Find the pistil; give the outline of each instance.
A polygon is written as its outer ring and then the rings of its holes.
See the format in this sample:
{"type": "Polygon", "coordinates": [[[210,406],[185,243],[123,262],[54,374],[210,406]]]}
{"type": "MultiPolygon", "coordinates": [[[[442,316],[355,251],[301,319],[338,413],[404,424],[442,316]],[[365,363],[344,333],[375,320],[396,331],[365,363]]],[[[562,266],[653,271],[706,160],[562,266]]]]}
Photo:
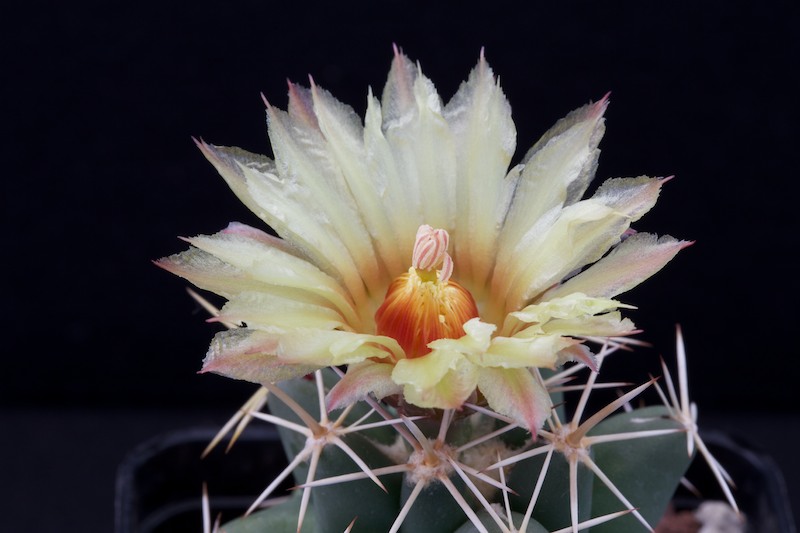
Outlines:
{"type": "Polygon", "coordinates": [[[412,265],[408,272],[398,277],[390,284],[384,301],[375,314],[377,334],[396,338],[408,358],[421,357],[431,351],[427,346],[432,341],[443,338],[458,338],[464,335],[463,323],[478,316],[477,306],[471,294],[462,286],[451,279],[454,267],[452,259],[447,252],[449,237],[447,231],[424,225],[418,229],[412,257],[412,265]]]}

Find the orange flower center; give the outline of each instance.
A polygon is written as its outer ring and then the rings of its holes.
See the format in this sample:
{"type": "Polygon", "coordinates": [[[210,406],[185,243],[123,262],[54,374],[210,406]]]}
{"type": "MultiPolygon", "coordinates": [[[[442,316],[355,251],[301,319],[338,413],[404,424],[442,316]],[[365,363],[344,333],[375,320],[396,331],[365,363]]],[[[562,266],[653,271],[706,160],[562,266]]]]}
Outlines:
{"type": "Polygon", "coordinates": [[[377,334],[394,338],[404,350],[408,358],[419,357],[431,352],[427,345],[432,341],[443,338],[459,338],[464,335],[463,323],[480,315],[471,293],[459,284],[449,279],[453,270],[453,261],[447,253],[449,236],[445,230],[423,225],[418,229],[411,266],[408,272],[398,277],[390,284],[384,301],[375,314],[377,334]]]}

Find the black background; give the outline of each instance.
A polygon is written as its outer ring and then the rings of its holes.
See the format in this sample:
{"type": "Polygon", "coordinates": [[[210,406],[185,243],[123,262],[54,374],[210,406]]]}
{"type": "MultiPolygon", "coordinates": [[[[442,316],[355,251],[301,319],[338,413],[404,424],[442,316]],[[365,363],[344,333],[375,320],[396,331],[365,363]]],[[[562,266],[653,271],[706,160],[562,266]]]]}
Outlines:
{"type": "MultiPolygon", "coordinates": [[[[184,291],[185,282],[153,266],[150,261],[186,248],[176,236],[216,232],[232,220],[260,224],[237,200],[194,146],[190,136],[269,154],[261,92],[277,107],[286,107],[286,78],[306,85],[308,76],[363,114],[368,86],[380,94],[391,62],[393,42],[419,64],[447,101],[477,61],[482,46],[509,99],[517,129],[518,159],[558,117],[612,91],[597,181],[616,176],[673,175],[654,210],[635,227],[697,241],[655,277],[621,298],[640,308],[631,315],[655,347],[611,360],[609,372],[640,383],[658,369],[658,354],[673,360],[675,323],[682,324],[687,344],[692,395],[702,411],[757,420],[768,416],[796,424],[800,364],[796,339],[797,277],[794,256],[798,243],[795,183],[797,179],[798,13],[792,2],[711,2],[511,3],[496,1],[478,4],[410,2],[306,4],[251,1],[226,3],[30,3],[25,12],[10,12],[3,35],[2,198],[5,332],[0,406],[16,420],[34,420],[37,413],[101,411],[120,421],[121,413],[158,413],[173,409],[234,409],[252,392],[252,386],[209,375],[195,375],[214,329],[184,291]]],[[[110,513],[110,499],[90,506],[110,513]]],[[[49,434],[55,446],[64,433],[49,434]]]]}

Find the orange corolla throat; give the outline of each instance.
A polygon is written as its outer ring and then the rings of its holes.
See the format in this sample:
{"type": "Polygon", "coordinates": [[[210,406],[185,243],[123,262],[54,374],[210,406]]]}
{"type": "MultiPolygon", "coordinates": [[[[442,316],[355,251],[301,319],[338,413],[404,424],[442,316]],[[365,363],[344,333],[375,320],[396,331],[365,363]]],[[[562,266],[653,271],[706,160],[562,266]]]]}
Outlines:
{"type": "Polygon", "coordinates": [[[453,270],[453,262],[447,251],[449,236],[445,230],[423,225],[418,229],[412,259],[412,266],[408,272],[398,277],[390,284],[384,301],[375,314],[377,334],[392,337],[400,344],[408,358],[419,357],[431,352],[427,345],[432,341],[443,338],[458,338],[464,335],[463,323],[478,316],[478,310],[472,295],[462,285],[450,280],[453,270]]]}

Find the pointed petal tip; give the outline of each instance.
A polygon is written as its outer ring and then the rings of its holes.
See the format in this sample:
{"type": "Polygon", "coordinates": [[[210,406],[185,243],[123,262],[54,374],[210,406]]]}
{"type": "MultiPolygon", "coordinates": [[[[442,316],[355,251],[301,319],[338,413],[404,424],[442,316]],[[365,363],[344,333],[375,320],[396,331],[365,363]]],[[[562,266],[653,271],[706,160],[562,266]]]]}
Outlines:
{"type": "Polygon", "coordinates": [[[165,270],[170,271],[170,269],[168,265],[169,261],[169,257],[164,257],[159,259],[151,260],[152,264],[157,267],[165,270]]]}
{"type": "Polygon", "coordinates": [[[200,149],[207,157],[212,153],[213,146],[205,141],[202,137],[197,138],[192,135],[192,139],[198,149],[200,149]]]}
{"type": "Polygon", "coordinates": [[[609,90],[601,99],[592,105],[592,115],[596,118],[602,116],[605,112],[610,102],[610,97],[611,93],[609,90]]]}
{"type": "Polygon", "coordinates": [[[338,390],[334,387],[326,396],[325,400],[325,404],[326,408],[329,413],[332,411],[345,407],[344,402],[344,394],[341,393],[341,389],[338,390]]]}
{"type": "Polygon", "coordinates": [[[263,102],[268,111],[272,109],[272,107],[268,100],[263,92],[261,92],[260,95],[263,102]]]}

